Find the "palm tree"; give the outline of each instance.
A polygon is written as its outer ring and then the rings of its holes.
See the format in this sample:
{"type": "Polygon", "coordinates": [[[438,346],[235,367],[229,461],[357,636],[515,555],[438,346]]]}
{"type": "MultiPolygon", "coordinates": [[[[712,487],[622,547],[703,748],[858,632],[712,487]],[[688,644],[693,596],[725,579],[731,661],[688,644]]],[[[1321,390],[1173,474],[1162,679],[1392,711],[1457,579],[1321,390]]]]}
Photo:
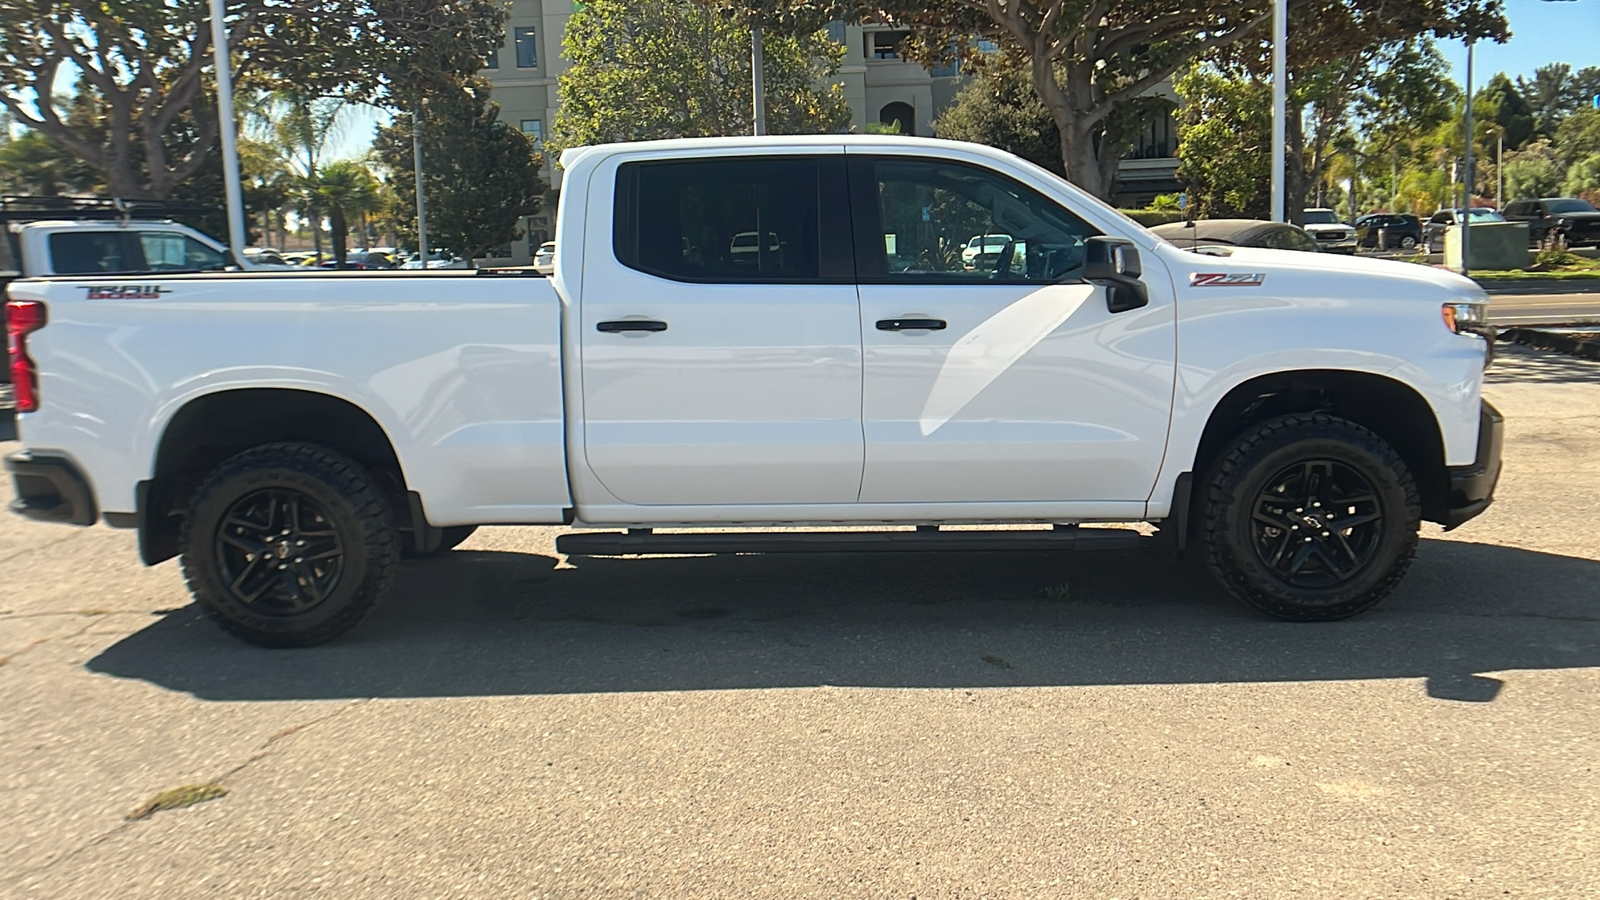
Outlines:
{"type": "Polygon", "coordinates": [[[328,147],[341,135],[344,115],[350,105],[348,101],[332,98],[319,98],[291,90],[259,94],[243,105],[253,138],[272,148],[287,175],[285,180],[295,198],[294,210],[310,224],[315,252],[321,257],[321,220],[329,211],[316,195],[323,157],[328,147]]]}
{"type": "Polygon", "coordinates": [[[344,267],[347,253],[348,225],[351,218],[359,218],[379,209],[379,185],[377,180],[365,166],[352,160],[339,160],[326,165],[317,170],[313,178],[305,180],[306,196],[314,207],[326,212],[330,220],[334,256],[337,267],[344,267]]]}

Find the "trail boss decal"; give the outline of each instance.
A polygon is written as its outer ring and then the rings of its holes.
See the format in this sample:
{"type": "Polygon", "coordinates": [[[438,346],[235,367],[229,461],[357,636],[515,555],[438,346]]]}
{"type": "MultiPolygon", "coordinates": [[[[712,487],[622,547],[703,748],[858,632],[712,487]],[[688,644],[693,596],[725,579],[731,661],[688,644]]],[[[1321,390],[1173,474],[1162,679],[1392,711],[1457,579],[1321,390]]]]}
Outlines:
{"type": "Polygon", "coordinates": [[[159,299],[160,295],[172,292],[168,289],[154,283],[144,285],[93,285],[85,286],[86,300],[106,300],[159,299]]]}
{"type": "Polygon", "coordinates": [[[1247,286],[1251,287],[1260,286],[1264,283],[1265,273],[1192,273],[1190,281],[1191,287],[1247,286]]]}

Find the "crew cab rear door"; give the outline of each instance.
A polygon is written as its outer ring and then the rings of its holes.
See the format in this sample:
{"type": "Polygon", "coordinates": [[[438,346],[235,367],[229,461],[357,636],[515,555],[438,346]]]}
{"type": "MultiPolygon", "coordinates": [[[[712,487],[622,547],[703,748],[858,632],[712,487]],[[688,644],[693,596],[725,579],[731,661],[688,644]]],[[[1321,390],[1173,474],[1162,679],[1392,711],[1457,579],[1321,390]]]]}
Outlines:
{"type": "Polygon", "coordinates": [[[1155,253],[1143,259],[1148,306],[1116,313],[1109,311],[1105,288],[1082,280],[1086,240],[1100,232],[1053,198],[992,167],[940,157],[860,152],[852,146],[848,158],[862,309],[866,462],[860,500],[865,503],[1075,501],[1103,504],[1104,515],[1141,514],[1163,460],[1175,373],[1175,307],[1171,278],[1155,253]],[[975,235],[986,248],[997,234],[1005,239],[997,252],[971,253],[975,235]]]}
{"type": "Polygon", "coordinates": [[[591,177],[580,306],[583,453],[589,470],[608,493],[625,505],[741,505],[853,503],[858,497],[864,453],[861,425],[861,337],[850,241],[842,146],[819,146],[800,152],[634,156],[601,164],[591,177]]]}

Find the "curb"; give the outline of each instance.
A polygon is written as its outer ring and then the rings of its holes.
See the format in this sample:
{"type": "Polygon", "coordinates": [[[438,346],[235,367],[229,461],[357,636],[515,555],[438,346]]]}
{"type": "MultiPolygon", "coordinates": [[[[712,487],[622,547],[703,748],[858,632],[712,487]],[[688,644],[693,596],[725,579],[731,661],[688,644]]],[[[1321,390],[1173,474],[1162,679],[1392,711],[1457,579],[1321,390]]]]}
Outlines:
{"type": "Polygon", "coordinates": [[[1499,340],[1506,341],[1543,350],[1552,351],[1587,359],[1600,361],[1600,341],[1580,339],[1530,328],[1510,328],[1500,333],[1499,340]]]}

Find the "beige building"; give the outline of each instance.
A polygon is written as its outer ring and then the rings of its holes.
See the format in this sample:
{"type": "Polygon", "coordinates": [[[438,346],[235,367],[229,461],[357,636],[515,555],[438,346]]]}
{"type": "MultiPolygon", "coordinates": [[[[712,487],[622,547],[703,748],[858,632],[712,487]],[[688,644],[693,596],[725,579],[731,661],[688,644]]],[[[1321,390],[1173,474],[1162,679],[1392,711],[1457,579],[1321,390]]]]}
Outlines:
{"type": "MultiPolygon", "coordinates": [[[[898,48],[906,33],[881,26],[866,26],[835,22],[828,31],[847,48],[838,78],[853,113],[852,127],[859,132],[869,123],[897,124],[903,133],[934,136],[933,121],[952,101],[966,79],[957,66],[932,70],[900,57],[898,48]]],[[[557,79],[567,64],[560,54],[562,37],[573,6],[566,0],[512,0],[504,42],[481,73],[491,81],[501,118],[541,141],[554,120],[559,101],[557,79]]],[[[1176,129],[1170,116],[1152,124],[1123,163],[1118,199],[1122,205],[1143,205],[1152,195],[1176,190],[1176,129]]],[[[528,264],[540,243],[553,238],[553,207],[525,222],[526,236],[489,261],[504,264],[528,264]]],[[[544,174],[559,191],[560,170],[548,163],[544,174]]],[[[1159,92],[1177,102],[1168,85],[1159,92]]]]}

